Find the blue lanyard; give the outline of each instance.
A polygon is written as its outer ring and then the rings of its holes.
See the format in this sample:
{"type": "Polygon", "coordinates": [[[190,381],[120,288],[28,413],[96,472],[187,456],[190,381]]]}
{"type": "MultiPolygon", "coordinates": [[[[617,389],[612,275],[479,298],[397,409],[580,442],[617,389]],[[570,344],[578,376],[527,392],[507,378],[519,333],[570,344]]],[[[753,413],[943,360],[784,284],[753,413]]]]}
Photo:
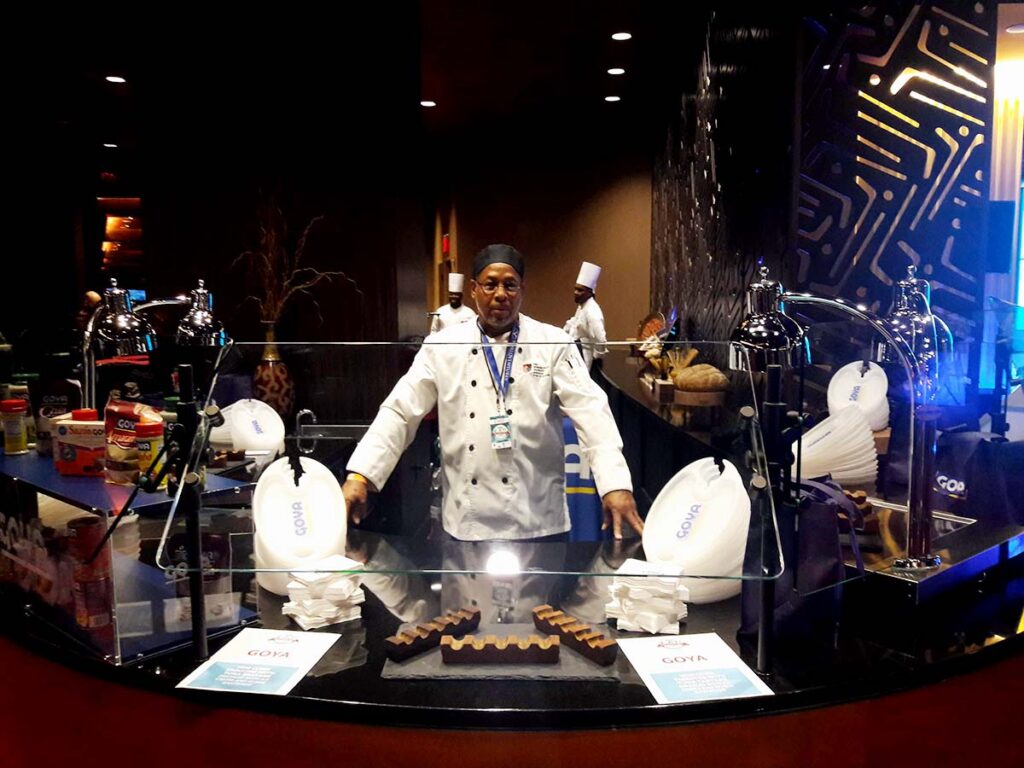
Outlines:
{"type": "Polygon", "coordinates": [[[500,376],[495,357],[485,334],[481,328],[481,342],[484,355],[488,365],[495,388],[503,402],[509,388],[513,361],[519,333],[518,323],[513,327],[508,340],[503,369],[500,376]]]}

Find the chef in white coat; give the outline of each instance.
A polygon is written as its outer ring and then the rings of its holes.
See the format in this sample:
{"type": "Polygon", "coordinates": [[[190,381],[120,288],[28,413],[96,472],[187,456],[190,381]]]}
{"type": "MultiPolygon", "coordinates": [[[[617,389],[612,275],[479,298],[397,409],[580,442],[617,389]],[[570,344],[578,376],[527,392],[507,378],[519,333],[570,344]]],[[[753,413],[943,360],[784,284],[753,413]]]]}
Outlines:
{"type": "Polygon", "coordinates": [[[616,538],[621,538],[624,524],[640,533],[643,527],[632,493],[630,473],[623,456],[621,437],[609,409],[606,395],[589,376],[576,346],[562,330],[519,314],[525,293],[525,268],[522,255],[508,244],[484,247],[474,261],[471,295],[479,313],[479,322],[457,324],[427,338],[407,372],[383,402],[377,416],[350,459],[343,491],[350,516],[357,524],[366,513],[367,494],[384,486],[404,450],[409,446],[423,417],[437,406],[442,450],[442,525],[447,534],[461,540],[565,538],[570,526],[565,491],[562,416],[572,419],[602,499],[605,528],[611,527],[616,538]]]}
{"type": "Polygon", "coordinates": [[[580,343],[586,366],[589,371],[594,359],[599,359],[607,354],[607,339],[603,313],[595,298],[595,292],[601,272],[600,266],[584,261],[581,266],[574,288],[574,301],[578,305],[574,316],[567,321],[563,329],[575,341],[580,343]]]}
{"type": "Polygon", "coordinates": [[[448,277],[448,283],[449,299],[448,303],[438,308],[432,315],[430,334],[436,333],[451,325],[467,322],[475,321],[477,317],[476,311],[463,304],[464,274],[452,273],[448,277]]]}

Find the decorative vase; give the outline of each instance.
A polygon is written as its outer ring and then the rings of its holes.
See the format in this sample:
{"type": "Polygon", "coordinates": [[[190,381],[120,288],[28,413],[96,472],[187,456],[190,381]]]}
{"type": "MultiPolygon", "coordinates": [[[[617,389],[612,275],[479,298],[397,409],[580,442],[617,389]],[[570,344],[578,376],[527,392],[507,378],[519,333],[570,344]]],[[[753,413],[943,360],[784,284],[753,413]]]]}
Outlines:
{"type": "Polygon", "coordinates": [[[265,332],[265,342],[260,361],[257,365],[253,375],[253,397],[270,405],[286,422],[295,406],[295,385],[288,368],[281,358],[276,344],[275,323],[264,320],[265,332]]]}

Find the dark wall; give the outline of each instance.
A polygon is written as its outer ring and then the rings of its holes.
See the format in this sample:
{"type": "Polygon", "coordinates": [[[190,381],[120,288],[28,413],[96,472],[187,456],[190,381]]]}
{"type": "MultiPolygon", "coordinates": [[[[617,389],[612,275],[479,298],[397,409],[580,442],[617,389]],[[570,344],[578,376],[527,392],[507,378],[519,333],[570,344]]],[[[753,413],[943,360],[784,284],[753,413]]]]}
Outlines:
{"type": "MultiPolygon", "coordinates": [[[[397,331],[396,276],[412,256],[398,249],[412,229],[418,242],[423,217],[409,202],[420,200],[419,13],[417,3],[397,2],[386,7],[294,12],[282,17],[249,12],[243,21],[229,12],[208,11],[202,20],[166,13],[155,26],[133,17],[52,20],[44,29],[27,23],[25,38],[13,41],[11,52],[22,64],[5,72],[18,150],[10,156],[15,166],[24,241],[18,243],[27,284],[35,277],[52,285],[52,314],[72,314],[77,290],[103,286],[111,273],[158,296],[178,293],[203,276],[217,294],[219,312],[238,337],[252,337],[252,319],[236,305],[253,287],[229,267],[238,254],[257,245],[259,201],[272,194],[288,219],[291,247],[313,216],[325,216],[310,238],[307,256],[314,267],[346,270],[371,301],[337,286],[323,286],[321,304],[329,313],[319,331],[303,319],[285,318],[285,324],[322,338],[394,337],[397,331]],[[102,216],[95,198],[112,194],[142,197],[143,262],[101,273],[102,216]],[[124,86],[104,82],[107,73],[125,76],[124,86]],[[329,314],[357,302],[359,312],[329,314]]],[[[17,322],[21,299],[15,296],[0,319],[17,322]]]]}
{"type": "MultiPolygon", "coordinates": [[[[240,39],[211,41],[173,70],[153,63],[138,94],[145,122],[140,156],[144,167],[148,266],[147,273],[153,292],[166,295],[204,275],[218,294],[222,315],[238,338],[255,338],[252,306],[238,307],[244,296],[260,291],[243,268],[231,270],[231,263],[242,251],[258,247],[260,206],[272,199],[282,210],[290,231],[285,246],[295,250],[301,234],[314,217],[323,217],[308,233],[305,258],[309,267],[343,271],[355,284],[341,280],[321,284],[315,291],[324,320],[321,324],[307,297],[300,297],[282,319],[281,335],[292,338],[334,340],[396,338],[397,328],[396,276],[406,255],[398,248],[405,230],[422,226],[418,211],[409,216],[407,201],[419,197],[418,17],[412,4],[402,3],[385,13],[363,11],[334,28],[304,26],[301,35],[287,36],[265,48],[240,39]]],[[[272,22],[268,20],[262,32],[270,34],[272,22]]]]}
{"type": "Polygon", "coordinates": [[[457,211],[460,264],[467,269],[475,253],[491,242],[512,242],[527,258],[527,288],[524,311],[532,317],[560,326],[575,312],[572,291],[581,262],[586,259],[603,267],[598,292],[609,339],[622,339],[633,335],[638,322],[648,311],[651,137],[641,134],[609,108],[578,116],[575,121],[556,126],[548,122],[520,125],[515,129],[491,130],[479,145],[462,145],[450,195],[457,211]]]}
{"type": "Polygon", "coordinates": [[[655,166],[653,186],[651,296],[654,309],[677,308],[686,337],[725,341],[743,313],[745,288],[759,263],[768,263],[777,273],[785,260],[790,206],[795,57],[795,17],[786,12],[727,9],[716,11],[707,23],[706,48],[697,72],[695,92],[684,93],[664,141],[664,146],[655,166]]]}
{"type": "MultiPolygon", "coordinates": [[[[15,160],[25,240],[18,243],[10,300],[0,308],[0,330],[19,337],[25,329],[58,347],[74,341],[68,330],[81,292],[87,288],[102,290],[111,276],[156,298],[183,293],[203,277],[215,296],[217,316],[236,340],[263,339],[255,304],[245,297],[264,293],[250,268],[233,264],[240,253],[259,246],[261,213],[270,202],[279,207],[287,227],[284,246],[294,252],[307,225],[304,264],[318,269],[344,272],[347,278],[322,282],[308,295],[299,295],[280,317],[278,337],[287,340],[390,340],[399,337],[398,285],[422,280],[422,131],[419,100],[419,8],[404,1],[377,8],[298,10],[283,17],[261,13],[204,12],[202,21],[169,13],[153,24],[134,17],[56,21],[25,45],[20,75],[7,68],[19,147],[15,160]],[[103,217],[97,196],[141,197],[142,261],[102,268],[103,217]],[[124,75],[128,83],[114,86],[103,79],[108,74],[124,75]]],[[[377,403],[397,373],[396,355],[363,364],[359,387],[344,390],[377,403]]],[[[323,357],[297,361],[302,385],[351,379],[351,360],[344,373],[323,357]]]]}

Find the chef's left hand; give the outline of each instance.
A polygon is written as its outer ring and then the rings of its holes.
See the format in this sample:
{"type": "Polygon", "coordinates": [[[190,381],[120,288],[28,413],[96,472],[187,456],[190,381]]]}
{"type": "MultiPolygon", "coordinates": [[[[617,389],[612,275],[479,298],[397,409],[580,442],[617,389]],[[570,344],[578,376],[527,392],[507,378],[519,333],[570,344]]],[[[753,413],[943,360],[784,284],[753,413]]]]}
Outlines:
{"type": "Polygon", "coordinates": [[[642,534],[644,525],[638,513],[634,497],[630,491],[622,490],[608,492],[602,499],[603,517],[602,530],[606,530],[611,525],[615,539],[622,539],[622,526],[623,520],[630,525],[637,533],[642,534]]]}

